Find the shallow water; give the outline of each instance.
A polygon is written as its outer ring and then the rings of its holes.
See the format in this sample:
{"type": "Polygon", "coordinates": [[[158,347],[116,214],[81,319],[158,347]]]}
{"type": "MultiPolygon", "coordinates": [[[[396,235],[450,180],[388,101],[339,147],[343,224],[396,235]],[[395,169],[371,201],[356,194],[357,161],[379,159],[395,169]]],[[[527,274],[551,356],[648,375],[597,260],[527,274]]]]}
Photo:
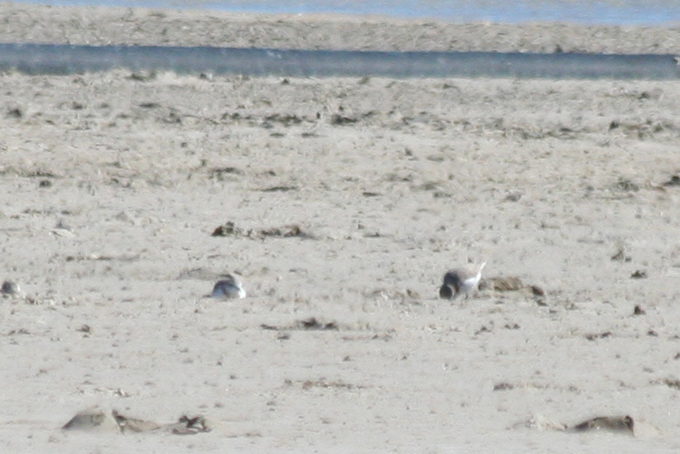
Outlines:
{"type": "Polygon", "coordinates": [[[82,46],[26,44],[0,44],[0,70],[16,70],[31,74],[67,74],[125,68],[133,70],[167,70],[179,73],[311,77],[346,76],[425,77],[481,77],[610,79],[680,79],[680,69],[672,55],[613,55],[562,53],[544,54],[477,52],[377,52],[298,50],[248,49],[205,47],[113,46],[82,46]]]}
{"type": "Polygon", "coordinates": [[[553,22],[558,21],[588,24],[657,25],[680,24],[680,0],[662,0],[651,2],[636,0],[607,0],[599,1],[577,0],[514,0],[510,2],[500,2],[489,0],[345,0],[338,1],[328,0],[188,0],[64,0],[22,1],[18,3],[28,3],[54,5],[145,7],[189,9],[211,9],[223,11],[303,14],[336,13],[358,15],[373,14],[407,18],[429,18],[452,22],[484,21],[510,23],[535,22],[553,22]]]}

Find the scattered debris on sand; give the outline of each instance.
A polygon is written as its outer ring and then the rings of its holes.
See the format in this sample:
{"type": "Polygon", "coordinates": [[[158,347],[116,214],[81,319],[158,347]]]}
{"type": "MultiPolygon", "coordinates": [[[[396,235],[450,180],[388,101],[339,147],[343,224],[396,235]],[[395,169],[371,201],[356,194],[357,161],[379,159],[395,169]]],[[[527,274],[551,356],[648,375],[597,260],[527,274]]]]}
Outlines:
{"type": "Polygon", "coordinates": [[[263,239],[267,237],[274,237],[285,238],[296,237],[309,239],[315,237],[304,230],[297,224],[286,225],[279,227],[274,227],[263,229],[249,229],[245,230],[237,227],[234,222],[230,221],[219,226],[213,230],[212,236],[227,237],[225,236],[242,237],[256,239],[263,239]]]}
{"type": "MultiPolygon", "coordinates": [[[[518,428],[523,427],[536,430],[552,430],[579,433],[598,432],[618,433],[628,435],[638,436],[638,425],[630,415],[618,416],[597,416],[572,425],[565,424],[548,419],[540,415],[534,415],[528,420],[514,425],[513,428],[518,428]]],[[[639,436],[646,437],[653,436],[658,433],[652,426],[643,422],[639,436]]]]}
{"type": "Polygon", "coordinates": [[[624,262],[629,262],[633,259],[625,253],[625,248],[621,246],[620,245],[615,254],[611,256],[611,260],[613,261],[624,262]]]}
{"type": "Polygon", "coordinates": [[[540,299],[546,295],[545,289],[537,285],[531,285],[523,283],[519,277],[513,276],[500,277],[482,278],[479,284],[479,291],[491,291],[504,293],[507,292],[523,292],[540,299]]]}
{"type": "Polygon", "coordinates": [[[592,418],[577,424],[570,428],[572,430],[577,432],[598,431],[623,432],[624,433],[634,434],[634,421],[632,417],[625,415],[627,416],[604,416],[592,418]]]}
{"type": "Polygon", "coordinates": [[[191,435],[204,432],[210,432],[214,427],[201,415],[191,417],[184,415],[179,418],[178,422],[169,424],[159,424],[155,422],[125,416],[115,410],[105,410],[95,407],[78,413],[62,427],[63,430],[72,431],[93,431],[98,432],[135,433],[162,431],[179,435],[191,435]]]}
{"type": "Polygon", "coordinates": [[[523,289],[526,287],[523,283],[520,278],[512,276],[506,277],[483,278],[479,285],[480,290],[490,290],[499,292],[518,291],[523,289]]]}
{"type": "Polygon", "coordinates": [[[292,325],[282,326],[264,324],[260,325],[262,329],[279,331],[286,330],[332,330],[336,331],[340,329],[338,323],[334,321],[324,321],[315,317],[308,318],[296,321],[292,325]]]}
{"type": "Polygon", "coordinates": [[[605,332],[595,333],[590,333],[585,335],[585,338],[590,341],[595,341],[593,340],[607,338],[612,336],[612,333],[609,331],[603,331],[605,332]]]}

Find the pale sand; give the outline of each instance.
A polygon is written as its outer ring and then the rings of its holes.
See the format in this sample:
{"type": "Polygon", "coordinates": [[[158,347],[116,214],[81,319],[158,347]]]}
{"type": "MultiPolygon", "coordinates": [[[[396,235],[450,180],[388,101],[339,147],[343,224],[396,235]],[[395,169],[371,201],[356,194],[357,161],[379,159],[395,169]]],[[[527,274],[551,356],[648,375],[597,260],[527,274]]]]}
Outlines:
{"type": "MultiPolygon", "coordinates": [[[[0,213],[3,277],[17,282],[25,295],[0,297],[1,370],[0,451],[21,453],[340,452],[470,453],[677,452],[680,447],[680,311],[680,186],[662,186],[680,171],[678,154],[680,82],[457,80],[215,78],[211,80],[165,74],[141,81],[123,71],[62,77],[0,75],[0,213]],[[96,405],[146,420],[171,423],[184,414],[203,414],[216,426],[212,432],[193,435],[61,432],[59,428],[80,410],[96,405]],[[546,296],[486,290],[455,303],[435,299],[444,271],[486,260],[485,277],[515,276],[546,291],[546,296]],[[538,430],[609,415],[632,415],[639,436],[538,430]],[[221,302],[206,298],[219,274],[240,272],[248,298],[221,302]],[[210,233],[232,220],[236,234],[214,238],[210,233]],[[636,304],[647,313],[634,317],[636,304]]],[[[62,42],[55,29],[71,42],[88,42],[98,34],[113,42],[166,43],[162,38],[135,25],[156,15],[135,12],[123,23],[99,27],[100,10],[1,6],[9,29],[20,19],[34,24],[24,35],[2,34],[3,41],[62,42]]],[[[660,48],[678,52],[677,31],[658,29],[660,48]]],[[[256,19],[290,31],[290,44],[306,22],[256,19]]],[[[184,29],[176,12],[157,15],[172,35],[184,29]]],[[[648,50],[636,39],[603,50],[648,50]]],[[[212,21],[192,12],[186,22],[189,30],[201,21],[212,21]]],[[[197,44],[196,34],[188,33],[172,44],[197,44]]],[[[253,45],[270,44],[251,26],[253,45]]],[[[392,28],[375,20],[373,27],[388,34],[392,28]]],[[[411,27],[412,42],[423,29],[411,27]]],[[[583,36],[569,35],[578,48],[583,36]]]]}

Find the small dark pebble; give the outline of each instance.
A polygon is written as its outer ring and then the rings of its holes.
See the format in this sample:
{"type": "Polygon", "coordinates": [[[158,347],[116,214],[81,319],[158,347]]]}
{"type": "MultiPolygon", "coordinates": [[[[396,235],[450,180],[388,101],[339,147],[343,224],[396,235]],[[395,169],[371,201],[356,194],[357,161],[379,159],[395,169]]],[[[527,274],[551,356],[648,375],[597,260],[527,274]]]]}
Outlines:
{"type": "Polygon", "coordinates": [[[343,125],[356,123],[358,120],[357,118],[344,116],[339,114],[334,114],[331,118],[331,124],[334,125],[343,125]]]}
{"type": "Polygon", "coordinates": [[[270,187],[260,190],[263,192],[283,192],[294,191],[298,189],[298,187],[296,186],[272,186],[274,187],[270,187]]]}
{"type": "Polygon", "coordinates": [[[485,326],[483,326],[473,334],[477,335],[481,333],[488,332],[492,331],[491,330],[485,326]]]}
{"type": "Polygon", "coordinates": [[[494,385],[493,391],[499,391],[510,390],[514,389],[515,386],[509,383],[505,382],[501,382],[494,385]]]}
{"type": "Polygon", "coordinates": [[[670,180],[664,183],[663,182],[663,186],[680,186],[680,175],[675,175],[671,176],[670,180]]]}
{"type": "Polygon", "coordinates": [[[625,255],[625,253],[623,249],[622,248],[617,251],[617,253],[612,256],[611,255],[611,260],[613,261],[628,262],[629,262],[633,259],[629,256],[625,255]]]}
{"type": "Polygon", "coordinates": [[[646,313],[646,312],[640,305],[636,305],[634,308],[633,316],[634,315],[645,315],[646,313]]]}
{"type": "Polygon", "coordinates": [[[15,282],[8,280],[2,283],[2,286],[0,290],[0,293],[8,295],[14,295],[19,293],[19,288],[18,286],[15,282]]]}
{"type": "Polygon", "coordinates": [[[663,383],[669,387],[680,390],[680,380],[668,378],[666,378],[662,380],[663,383]]]}
{"type": "Polygon", "coordinates": [[[606,332],[590,334],[585,335],[586,339],[590,341],[597,339],[610,337],[613,334],[607,330],[606,332]]]}
{"type": "Polygon", "coordinates": [[[145,71],[133,72],[128,78],[135,81],[142,81],[142,82],[151,80],[156,79],[157,75],[156,71],[151,70],[153,71],[145,71]]]}
{"type": "MultiPolygon", "coordinates": [[[[260,327],[265,330],[281,331],[286,330],[339,330],[339,327],[337,323],[333,321],[329,322],[322,322],[314,317],[296,321],[292,326],[279,326],[275,325],[261,324],[260,327]]],[[[291,336],[281,337],[280,339],[286,340],[291,336]]]]}
{"type": "Polygon", "coordinates": [[[24,113],[22,109],[18,107],[14,107],[16,108],[12,108],[7,111],[7,115],[10,117],[18,119],[23,117],[24,113]]]}
{"type": "Polygon", "coordinates": [[[225,175],[229,174],[234,175],[242,175],[244,172],[239,169],[235,167],[227,166],[229,167],[214,168],[210,170],[210,176],[215,178],[219,180],[224,179],[225,175]]]}
{"type": "Polygon", "coordinates": [[[86,324],[83,324],[79,329],[78,327],[77,331],[88,334],[92,332],[92,330],[90,326],[86,324]]]}
{"type": "Polygon", "coordinates": [[[504,200],[506,201],[515,202],[519,201],[521,199],[522,195],[522,194],[518,192],[514,192],[507,195],[504,200]]]}
{"type": "Polygon", "coordinates": [[[532,284],[531,289],[534,296],[544,296],[545,294],[544,290],[540,287],[532,284]]]}
{"type": "Polygon", "coordinates": [[[310,317],[312,318],[305,319],[298,322],[297,325],[301,328],[307,330],[338,330],[338,326],[335,322],[331,322],[325,323],[319,321],[314,317],[310,317]]]}
{"type": "Polygon", "coordinates": [[[639,190],[640,189],[638,185],[632,181],[624,178],[620,178],[616,184],[615,187],[620,190],[623,191],[630,191],[634,192],[639,190]]]}

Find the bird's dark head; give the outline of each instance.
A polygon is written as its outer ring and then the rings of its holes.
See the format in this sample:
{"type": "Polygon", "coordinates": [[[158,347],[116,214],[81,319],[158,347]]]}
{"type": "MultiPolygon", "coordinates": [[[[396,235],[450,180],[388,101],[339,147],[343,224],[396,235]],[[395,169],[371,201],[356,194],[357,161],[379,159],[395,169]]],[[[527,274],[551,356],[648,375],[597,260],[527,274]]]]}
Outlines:
{"type": "Polygon", "coordinates": [[[452,299],[454,295],[454,291],[451,287],[451,286],[445,284],[440,287],[439,292],[439,297],[443,299],[452,299]]]}

